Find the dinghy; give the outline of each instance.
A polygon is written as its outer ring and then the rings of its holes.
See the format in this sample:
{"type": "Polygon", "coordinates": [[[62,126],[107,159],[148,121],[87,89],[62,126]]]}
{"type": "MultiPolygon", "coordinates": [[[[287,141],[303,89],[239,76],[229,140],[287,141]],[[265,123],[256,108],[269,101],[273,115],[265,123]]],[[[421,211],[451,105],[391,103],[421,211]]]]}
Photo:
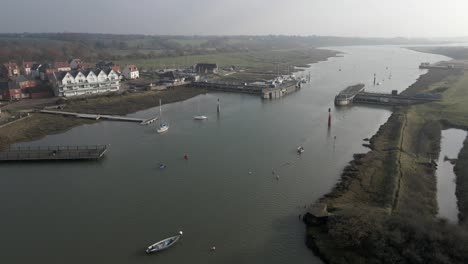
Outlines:
{"type": "Polygon", "coordinates": [[[193,119],[198,120],[205,120],[209,117],[202,115],[198,115],[193,117],[195,118],[193,119]]]}
{"type": "Polygon", "coordinates": [[[304,148],[301,146],[300,145],[297,149],[298,154],[302,154],[304,152],[304,148]]]}
{"type": "Polygon", "coordinates": [[[183,232],[181,231],[179,231],[179,235],[178,235],[164,239],[164,240],[158,242],[151,245],[146,249],[146,253],[149,253],[147,254],[158,252],[166,249],[170,247],[176,243],[183,234],[183,232]]]}

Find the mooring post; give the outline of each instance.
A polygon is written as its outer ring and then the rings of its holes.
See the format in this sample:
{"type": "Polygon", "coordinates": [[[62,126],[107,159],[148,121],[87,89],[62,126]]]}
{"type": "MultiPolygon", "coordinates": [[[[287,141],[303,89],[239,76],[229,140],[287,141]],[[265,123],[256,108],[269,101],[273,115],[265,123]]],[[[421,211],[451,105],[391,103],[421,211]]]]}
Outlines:
{"type": "Polygon", "coordinates": [[[217,113],[220,113],[220,102],[218,97],[217,102],[217,113]]]}
{"type": "Polygon", "coordinates": [[[331,108],[329,108],[328,111],[329,115],[328,116],[328,127],[331,127],[331,108]]]}

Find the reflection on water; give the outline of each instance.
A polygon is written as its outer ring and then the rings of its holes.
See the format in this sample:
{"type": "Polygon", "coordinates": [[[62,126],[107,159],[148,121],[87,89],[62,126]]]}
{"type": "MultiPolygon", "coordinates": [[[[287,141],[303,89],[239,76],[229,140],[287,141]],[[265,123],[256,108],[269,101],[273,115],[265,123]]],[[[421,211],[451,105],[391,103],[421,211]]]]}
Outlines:
{"type": "MultiPolygon", "coordinates": [[[[371,89],[386,92],[405,89],[423,73],[418,67],[421,61],[436,62],[446,57],[420,53],[396,47],[340,47],[345,56],[312,65],[304,74],[311,73],[312,81],[299,91],[278,100],[264,101],[255,96],[236,94],[209,93],[186,101],[163,106],[164,117],[172,124],[167,134],[157,135],[154,126],[139,126],[134,124],[104,121],[96,124],[81,126],[59,135],[53,135],[25,145],[90,144],[110,144],[110,150],[100,162],[76,163],[57,163],[9,164],[0,166],[0,200],[2,204],[2,231],[0,263],[191,263],[321,263],[304,244],[304,225],[297,219],[306,206],[328,192],[338,180],[341,170],[352,159],[353,153],[368,151],[362,145],[362,139],[371,137],[391,113],[385,108],[351,107],[333,109],[333,97],[348,85],[363,82],[371,89]],[[150,244],[175,234],[179,230],[184,231],[184,236],[178,244],[161,254],[146,256],[143,250],[150,244]],[[373,74],[382,77],[388,75],[391,69],[393,77],[378,87],[372,87],[373,74]],[[199,111],[209,118],[203,122],[194,121],[193,116],[199,111]],[[331,106],[332,126],[327,128],[328,110],[331,106]],[[221,112],[217,118],[216,107],[217,97],[221,102],[221,112]],[[296,149],[300,144],[306,151],[298,156],[296,149]],[[162,170],[157,165],[162,162],[168,166],[162,170]],[[272,169],[280,176],[278,181],[272,173],[272,169]],[[184,153],[189,154],[189,160],[183,160],[184,153]],[[217,252],[208,251],[214,244],[217,252]]],[[[158,107],[131,115],[150,118],[158,111],[158,107]]]]}
{"type": "Polygon", "coordinates": [[[448,159],[456,159],[463,145],[463,143],[467,136],[467,132],[463,130],[455,129],[442,130],[441,149],[438,162],[437,175],[437,198],[439,210],[438,216],[445,218],[452,222],[458,222],[458,214],[459,212],[455,193],[456,189],[456,176],[453,170],[454,166],[448,159]]]}

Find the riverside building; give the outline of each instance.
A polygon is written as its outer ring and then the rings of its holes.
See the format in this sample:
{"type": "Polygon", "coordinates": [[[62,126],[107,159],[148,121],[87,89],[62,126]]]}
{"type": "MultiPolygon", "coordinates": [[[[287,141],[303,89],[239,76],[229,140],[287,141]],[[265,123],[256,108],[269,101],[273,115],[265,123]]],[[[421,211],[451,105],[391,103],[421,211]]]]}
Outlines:
{"type": "Polygon", "coordinates": [[[66,97],[94,94],[109,92],[114,92],[120,90],[120,77],[118,73],[110,69],[106,70],[96,69],[89,69],[87,70],[74,70],[66,72],[57,72],[49,75],[49,80],[53,87],[54,94],[55,96],[66,97]]]}

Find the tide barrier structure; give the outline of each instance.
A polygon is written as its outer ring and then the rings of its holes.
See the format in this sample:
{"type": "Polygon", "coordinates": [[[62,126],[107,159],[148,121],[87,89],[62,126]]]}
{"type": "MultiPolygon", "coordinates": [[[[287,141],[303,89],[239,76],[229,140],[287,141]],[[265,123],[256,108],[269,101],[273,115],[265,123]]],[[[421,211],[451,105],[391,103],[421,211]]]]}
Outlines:
{"type": "Polygon", "coordinates": [[[439,101],[441,100],[441,96],[434,95],[429,97],[415,96],[407,96],[395,94],[390,94],[367,92],[360,92],[353,98],[353,103],[358,104],[373,104],[378,105],[401,106],[405,106],[410,105],[427,103],[439,101]]]}
{"type": "Polygon", "coordinates": [[[214,82],[193,82],[192,86],[196,88],[200,88],[213,91],[225,92],[240,93],[256,95],[260,96],[264,99],[276,99],[284,96],[299,89],[301,84],[294,81],[290,81],[288,82],[284,82],[280,85],[275,86],[271,87],[267,85],[258,85],[243,83],[236,83],[214,82]]]}

